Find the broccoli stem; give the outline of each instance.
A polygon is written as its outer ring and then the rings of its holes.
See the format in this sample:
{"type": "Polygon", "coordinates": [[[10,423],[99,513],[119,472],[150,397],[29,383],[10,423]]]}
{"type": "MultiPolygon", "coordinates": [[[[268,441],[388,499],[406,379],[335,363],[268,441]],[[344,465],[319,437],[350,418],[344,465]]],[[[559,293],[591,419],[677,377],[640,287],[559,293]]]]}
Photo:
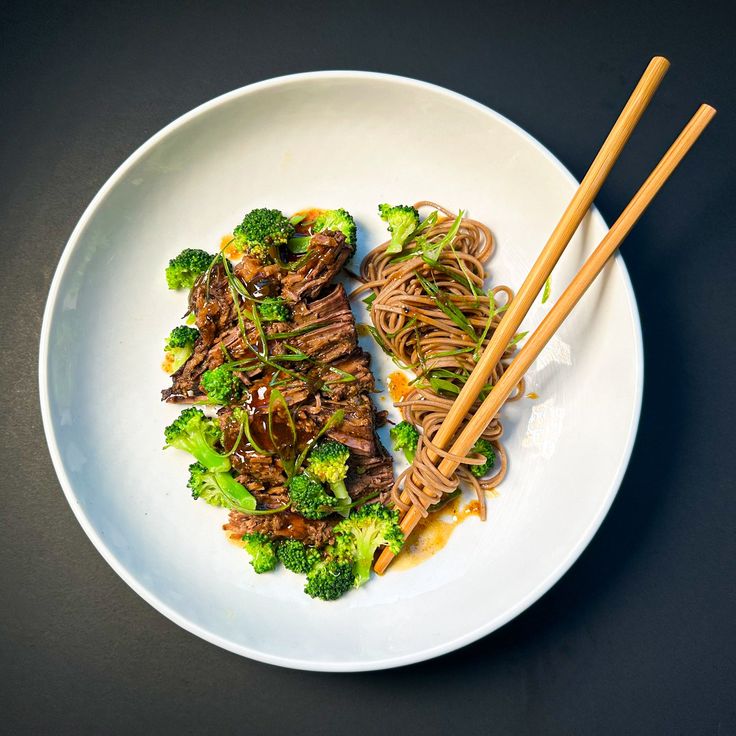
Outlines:
{"type": "Polygon", "coordinates": [[[352,500],[349,495],[344,480],[329,483],[329,484],[334,496],[341,502],[336,506],[335,511],[344,517],[347,517],[349,513],[352,500]]]}
{"type": "Polygon", "coordinates": [[[199,436],[190,438],[182,438],[171,442],[171,445],[188,452],[194,456],[196,460],[212,472],[227,472],[230,468],[230,461],[228,457],[222,455],[212,448],[209,445],[203,437],[199,436]]]}
{"type": "Polygon", "coordinates": [[[369,580],[373,561],[374,553],[379,543],[377,539],[377,530],[373,531],[367,530],[364,534],[358,535],[357,540],[354,570],[356,578],[355,587],[359,587],[369,580]]]}
{"type": "Polygon", "coordinates": [[[256,507],[256,500],[253,495],[232,477],[229,472],[217,472],[215,476],[216,481],[221,491],[231,502],[236,509],[243,511],[253,511],[256,507]]]}
{"type": "MultiPolygon", "coordinates": [[[[373,559],[373,555],[369,554],[369,550],[365,550],[361,549],[354,565],[355,583],[355,587],[359,587],[369,581],[373,559]]],[[[362,548],[364,545],[360,545],[362,548]]]]}
{"type": "Polygon", "coordinates": [[[405,457],[409,464],[413,463],[416,453],[416,448],[404,447],[404,453],[405,457]]]}

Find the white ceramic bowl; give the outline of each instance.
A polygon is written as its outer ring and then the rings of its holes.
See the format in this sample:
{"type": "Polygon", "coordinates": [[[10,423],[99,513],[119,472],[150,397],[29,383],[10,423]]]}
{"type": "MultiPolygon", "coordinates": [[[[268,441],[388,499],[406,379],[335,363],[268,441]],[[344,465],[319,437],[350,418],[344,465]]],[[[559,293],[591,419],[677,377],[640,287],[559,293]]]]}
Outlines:
{"type": "MultiPolygon", "coordinates": [[[[40,385],[43,420],[53,462],[71,507],[95,546],[119,575],[149,603],[184,628],[233,652],[274,664],[303,669],[347,671],[386,668],[426,659],[465,645],[503,625],[537,599],[570,567],[598,528],[617,491],[630,455],[640,410],[643,371],[640,325],[630,282],[620,257],[611,264],[534,366],[527,384],[540,398],[516,403],[504,411],[511,470],[484,524],[473,518],[460,527],[442,552],[411,570],[391,572],[334,603],[315,602],[303,594],[301,579],[284,571],[256,577],[244,552],[227,542],[221,528],[226,512],[192,501],[185,486],[189,459],[182,453],[162,451],[162,431],[179,410],[159,402],[159,391],[168,381],[159,366],[163,339],[184,312],[184,296],[166,289],[163,272],[168,259],[185,247],[213,248],[250,207],[267,205],[290,211],[309,206],[346,207],[360,225],[359,258],[384,237],[384,227],[376,215],[377,202],[408,202],[429,198],[489,223],[498,241],[491,265],[491,280],[518,286],[573,193],[576,181],[546,149],[508,120],[468,98],[422,82],[374,73],[322,72],[278,78],[228,93],[185,115],[151,138],[117,170],[90,204],[70,238],[53,281],[41,332],[40,385]]],[[[544,306],[538,301],[526,323],[533,327],[607,228],[595,211],[588,216],[552,276],[552,299],[544,306]]],[[[393,368],[379,353],[374,364],[379,379],[393,368]]]]}

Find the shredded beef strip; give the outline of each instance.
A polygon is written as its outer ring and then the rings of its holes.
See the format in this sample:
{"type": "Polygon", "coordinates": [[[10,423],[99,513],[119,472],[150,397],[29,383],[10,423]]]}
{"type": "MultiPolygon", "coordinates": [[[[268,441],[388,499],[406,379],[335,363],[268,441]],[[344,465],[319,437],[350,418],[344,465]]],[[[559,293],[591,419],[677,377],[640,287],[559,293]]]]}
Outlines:
{"type": "Polygon", "coordinates": [[[282,286],[282,296],[291,302],[295,302],[316,297],[322,288],[338,275],[343,266],[352,254],[352,247],[346,243],[344,233],[338,232],[324,231],[312,236],[310,243],[310,256],[302,267],[288,273],[283,277],[282,286]]]}
{"type": "Polygon", "coordinates": [[[378,455],[371,456],[352,455],[349,464],[349,471],[346,481],[346,486],[352,498],[357,499],[370,494],[380,494],[389,493],[394,481],[392,457],[387,453],[378,439],[376,437],[376,445],[379,450],[378,455]]]}
{"type": "Polygon", "coordinates": [[[222,527],[234,538],[238,538],[247,533],[261,532],[273,538],[279,539],[290,538],[299,540],[310,546],[323,547],[335,541],[332,529],[338,519],[312,520],[306,519],[298,514],[288,511],[266,516],[256,516],[248,515],[232,510],[229,515],[229,522],[222,527]]]}

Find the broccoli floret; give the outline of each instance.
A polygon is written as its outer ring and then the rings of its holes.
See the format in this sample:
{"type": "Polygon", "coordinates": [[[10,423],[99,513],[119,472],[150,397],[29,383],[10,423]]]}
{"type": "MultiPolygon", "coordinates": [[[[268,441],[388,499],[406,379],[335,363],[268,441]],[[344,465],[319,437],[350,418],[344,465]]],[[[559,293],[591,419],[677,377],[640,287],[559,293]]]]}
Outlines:
{"type": "Polygon", "coordinates": [[[355,248],[357,231],[356,225],[354,220],[350,213],[341,208],[333,210],[326,210],[316,219],[312,228],[313,232],[322,232],[323,230],[338,231],[342,232],[345,236],[346,242],[355,248]]]}
{"type": "Polygon", "coordinates": [[[258,313],[261,320],[265,322],[285,322],[291,319],[291,310],[282,297],[266,297],[257,306],[258,313]]]}
{"type": "Polygon", "coordinates": [[[381,219],[388,223],[388,229],[391,234],[391,241],[385,253],[397,253],[401,252],[403,245],[411,236],[420,224],[418,211],[414,207],[405,205],[396,205],[380,204],[378,208],[381,219]]]}
{"type": "Polygon", "coordinates": [[[189,471],[190,475],[187,485],[192,492],[192,498],[196,500],[200,498],[210,505],[217,506],[225,506],[225,499],[215,478],[215,473],[208,471],[206,467],[199,462],[195,462],[189,466],[189,471]]]}
{"type": "Polygon", "coordinates": [[[186,249],[170,261],[166,270],[166,278],[169,289],[191,288],[199,276],[207,270],[213,260],[213,256],[202,250],[196,249],[186,249]]]}
{"type": "Polygon", "coordinates": [[[246,214],[241,224],[236,227],[233,232],[235,247],[262,262],[268,262],[272,260],[272,249],[286,244],[288,240],[294,233],[294,227],[280,210],[264,208],[257,208],[246,214]]]}
{"type": "Polygon", "coordinates": [[[207,418],[202,411],[194,407],[189,407],[181,412],[178,418],[164,430],[166,445],[191,453],[204,467],[213,472],[227,472],[230,468],[230,461],[228,457],[221,454],[215,449],[214,444],[221,439],[222,433],[217,420],[207,418]]]}
{"type": "Polygon", "coordinates": [[[211,505],[234,509],[245,512],[254,510],[256,506],[256,500],[248,490],[234,479],[229,472],[212,472],[200,463],[194,463],[189,466],[190,476],[187,486],[191,489],[193,499],[202,499],[211,505]]]}
{"type": "Polygon", "coordinates": [[[184,325],[180,325],[173,328],[167,340],[166,349],[174,349],[178,348],[191,347],[194,343],[199,335],[199,329],[184,325]]]}
{"type": "Polygon", "coordinates": [[[402,450],[408,462],[412,463],[415,456],[419,437],[419,433],[416,427],[407,421],[402,421],[390,430],[390,436],[395,450],[402,450]]]}
{"type": "Polygon", "coordinates": [[[310,453],[307,459],[307,468],[310,474],[323,482],[328,483],[334,495],[338,500],[335,510],[347,517],[351,500],[344,481],[348,471],[347,461],[350,454],[349,449],[341,443],[333,440],[327,440],[317,445],[310,453]]]}
{"type": "Polygon", "coordinates": [[[164,364],[169,374],[175,373],[189,358],[192,354],[194,344],[199,335],[198,329],[182,325],[173,328],[165,344],[165,357],[164,364]]]}
{"type": "Polygon", "coordinates": [[[347,518],[335,526],[336,540],[335,547],[338,553],[344,557],[353,557],[354,563],[355,588],[369,580],[374,554],[378,548],[385,545],[396,555],[401,549],[405,539],[399,523],[398,511],[389,509],[379,503],[363,504],[347,518]]]}
{"type": "Polygon", "coordinates": [[[472,465],[468,466],[473,474],[478,477],[484,476],[491,468],[494,465],[496,457],[492,443],[486,439],[480,438],[472,448],[472,452],[482,455],[486,458],[486,462],[481,465],[472,465]]]}
{"type": "Polygon", "coordinates": [[[307,574],[319,560],[321,556],[318,550],[313,547],[308,547],[298,540],[294,539],[288,539],[281,542],[276,549],[277,556],[286,569],[296,573],[303,574],[307,574]]]}
{"type": "Polygon", "coordinates": [[[253,533],[245,534],[242,538],[246,551],[251,555],[251,563],[256,573],[260,574],[271,571],[277,566],[276,546],[274,542],[263,533],[253,533]]]}
{"type": "Polygon", "coordinates": [[[338,599],[352,588],[354,583],[353,560],[349,557],[340,554],[332,548],[328,548],[325,555],[317,562],[307,574],[307,581],[304,589],[305,593],[311,597],[329,601],[338,599]]]}
{"type": "Polygon", "coordinates": [[[200,385],[206,394],[210,403],[219,404],[226,404],[239,398],[242,391],[242,383],[227,364],[223,364],[216,368],[205,371],[202,375],[200,381],[200,385]]]}
{"type": "Polygon", "coordinates": [[[339,502],[337,498],[328,494],[320,482],[306,474],[302,474],[292,477],[288,485],[291,502],[295,511],[309,519],[321,519],[334,512],[339,502]]]}

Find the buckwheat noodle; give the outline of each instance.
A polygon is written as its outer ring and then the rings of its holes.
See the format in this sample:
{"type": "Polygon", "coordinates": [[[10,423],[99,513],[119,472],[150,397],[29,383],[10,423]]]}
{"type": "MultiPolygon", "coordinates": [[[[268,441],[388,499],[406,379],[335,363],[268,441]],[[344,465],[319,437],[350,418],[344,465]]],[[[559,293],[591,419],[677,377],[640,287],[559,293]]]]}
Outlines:
{"type": "MultiPolygon", "coordinates": [[[[481,519],[486,519],[486,491],[494,489],[507,473],[508,459],[502,443],[503,427],[497,416],[481,435],[495,446],[496,458],[490,477],[480,479],[470,472],[470,466],[484,463],[483,456],[452,457],[461,464],[452,478],[445,478],[427,456],[430,450],[442,458],[451,454],[433,444],[432,440],[454,402],[455,392],[446,390],[449,382],[459,390],[499,323],[505,306],[514,296],[509,286],[498,285],[485,292],[486,264],[494,250],[493,238],[488,226],[476,220],[463,218],[453,242],[443,248],[436,264],[427,263],[419,254],[402,261],[385,252],[389,242],[381,244],[367,255],[361,265],[361,285],[351,296],[370,291],[376,296],[369,310],[377,336],[394,358],[417,375],[411,389],[396,405],[404,418],[421,430],[414,464],[398,476],[391,492],[392,503],[404,513],[412,503],[426,516],[428,508],[460,486],[473,488],[479,502],[481,519]],[[472,329],[447,315],[456,307],[472,329]],[[426,283],[436,286],[437,293],[429,296],[426,283]],[[408,505],[401,499],[402,489],[410,500],[408,505]]],[[[420,201],[414,207],[435,209],[444,216],[422,233],[429,243],[437,243],[452,228],[456,215],[434,202],[420,201]]],[[[499,380],[517,347],[510,344],[488,380],[488,388],[499,380]]],[[[523,380],[508,401],[519,399],[524,393],[523,380]]],[[[470,412],[471,417],[480,405],[478,399],[470,412]]],[[[403,252],[410,251],[415,244],[407,244],[403,252]]]]}

